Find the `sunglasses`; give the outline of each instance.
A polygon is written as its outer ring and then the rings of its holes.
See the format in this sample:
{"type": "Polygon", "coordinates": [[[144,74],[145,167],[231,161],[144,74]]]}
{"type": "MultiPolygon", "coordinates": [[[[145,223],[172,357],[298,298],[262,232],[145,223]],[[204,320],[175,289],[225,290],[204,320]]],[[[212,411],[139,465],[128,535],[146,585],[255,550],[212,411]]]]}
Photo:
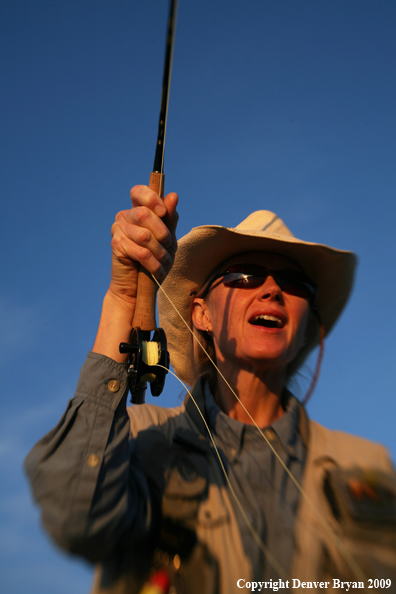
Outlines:
{"type": "Polygon", "coordinates": [[[205,298],[214,282],[221,277],[224,286],[232,288],[245,289],[254,289],[262,286],[268,277],[271,276],[281,289],[285,293],[306,299],[311,304],[314,302],[317,291],[316,285],[302,271],[286,269],[278,270],[270,270],[260,265],[244,264],[232,265],[226,270],[217,273],[210,279],[201,296],[205,298]]]}

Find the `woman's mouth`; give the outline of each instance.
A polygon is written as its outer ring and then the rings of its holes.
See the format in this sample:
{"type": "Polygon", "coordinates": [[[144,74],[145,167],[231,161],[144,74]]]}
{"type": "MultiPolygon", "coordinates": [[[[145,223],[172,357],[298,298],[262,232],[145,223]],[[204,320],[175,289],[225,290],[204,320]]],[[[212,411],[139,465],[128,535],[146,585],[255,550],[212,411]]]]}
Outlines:
{"type": "Polygon", "coordinates": [[[260,314],[249,320],[249,323],[256,326],[260,326],[268,328],[283,328],[285,322],[282,318],[275,315],[267,314],[260,314]]]}

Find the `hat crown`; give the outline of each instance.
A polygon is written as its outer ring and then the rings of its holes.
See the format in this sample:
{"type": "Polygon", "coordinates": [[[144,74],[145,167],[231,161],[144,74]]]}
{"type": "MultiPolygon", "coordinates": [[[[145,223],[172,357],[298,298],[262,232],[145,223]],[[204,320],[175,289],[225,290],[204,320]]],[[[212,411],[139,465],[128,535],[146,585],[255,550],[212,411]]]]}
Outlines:
{"type": "Polygon", "coordinates": [[[294,236],[282,220],[273,212],[266,210],[260,210],[252,213],[234,228],[236,230],[244,232],[248,231],[253,232],[263,232],[270,235],[275,234],[290,237],[294,237],[294,236]]]}

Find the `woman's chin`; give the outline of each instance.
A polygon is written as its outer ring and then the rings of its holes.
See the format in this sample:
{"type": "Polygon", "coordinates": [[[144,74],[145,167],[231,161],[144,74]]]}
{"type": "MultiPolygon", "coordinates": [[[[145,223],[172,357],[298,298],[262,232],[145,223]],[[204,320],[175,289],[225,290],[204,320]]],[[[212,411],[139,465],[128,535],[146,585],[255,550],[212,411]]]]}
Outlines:
{"type": "Polygon", "coordinates": [[[279,369],[278,370],[283,372],[292,359],[289,353],[276,349],[264,349],[263,348],[252,351],[246,353],[235,361],[235,365],[243,369],[251,369],[253,373],[260,373],[260,371],[279,369]]]}
{"type": "Polygon", "coordinates": [[[245,353],[246,359],[260,363],[265,366],[266,365],[279,367],[286,366],[293,357],[290,351],[290,346],[281,340],[275,340],[271,339],[250,342],[246,349],[245,353]]]}

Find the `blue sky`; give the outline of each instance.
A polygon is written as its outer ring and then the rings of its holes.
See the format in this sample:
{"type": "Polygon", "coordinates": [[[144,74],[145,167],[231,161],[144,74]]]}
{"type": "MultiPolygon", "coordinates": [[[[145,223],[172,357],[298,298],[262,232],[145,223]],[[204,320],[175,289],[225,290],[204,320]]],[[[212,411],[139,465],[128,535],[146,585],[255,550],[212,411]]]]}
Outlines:
{"type": "MultiPolygon", "coordinates": [[[[297,237],[356,251],[359,261],[354,293],[337,327],[328,338],[320,380],[307,410],[312,417],[325,425],[383,442],[396,459],[394,376],[396,315],[392,296],[396,291],[395,259],[396,119],[395,112],[396,4],[391,0],[202,0],[195,2],[180,0],[165,156],[166,188],[180,193],[179,237],[201,223],[234,226],[254,210],[269,209],[281,216],[297,237]]],[[[110,270],[110,229],[116,212],[129,207],[129,189],[136,183],[147,183],[152,166],[157,131],[168,2],[160,0],[82,0],[0,1],[1,54],[1,220],[0,359],[3,397],[0,425],[0,465],[2,488],[0,499],[0,591],[15,594],[62,594],[89,591],[91,569],[55,550],[41,530],[22,470],[22,461],[32,444],[57,422],[74,391],[80,367],[93,342],[110,270]]],[[[181,390],[171,377],[160,400],[166,407],[179,403],[181,390]]],[[[297,392],[302,396],[307,385],[302,377],[297,392]]]]}

